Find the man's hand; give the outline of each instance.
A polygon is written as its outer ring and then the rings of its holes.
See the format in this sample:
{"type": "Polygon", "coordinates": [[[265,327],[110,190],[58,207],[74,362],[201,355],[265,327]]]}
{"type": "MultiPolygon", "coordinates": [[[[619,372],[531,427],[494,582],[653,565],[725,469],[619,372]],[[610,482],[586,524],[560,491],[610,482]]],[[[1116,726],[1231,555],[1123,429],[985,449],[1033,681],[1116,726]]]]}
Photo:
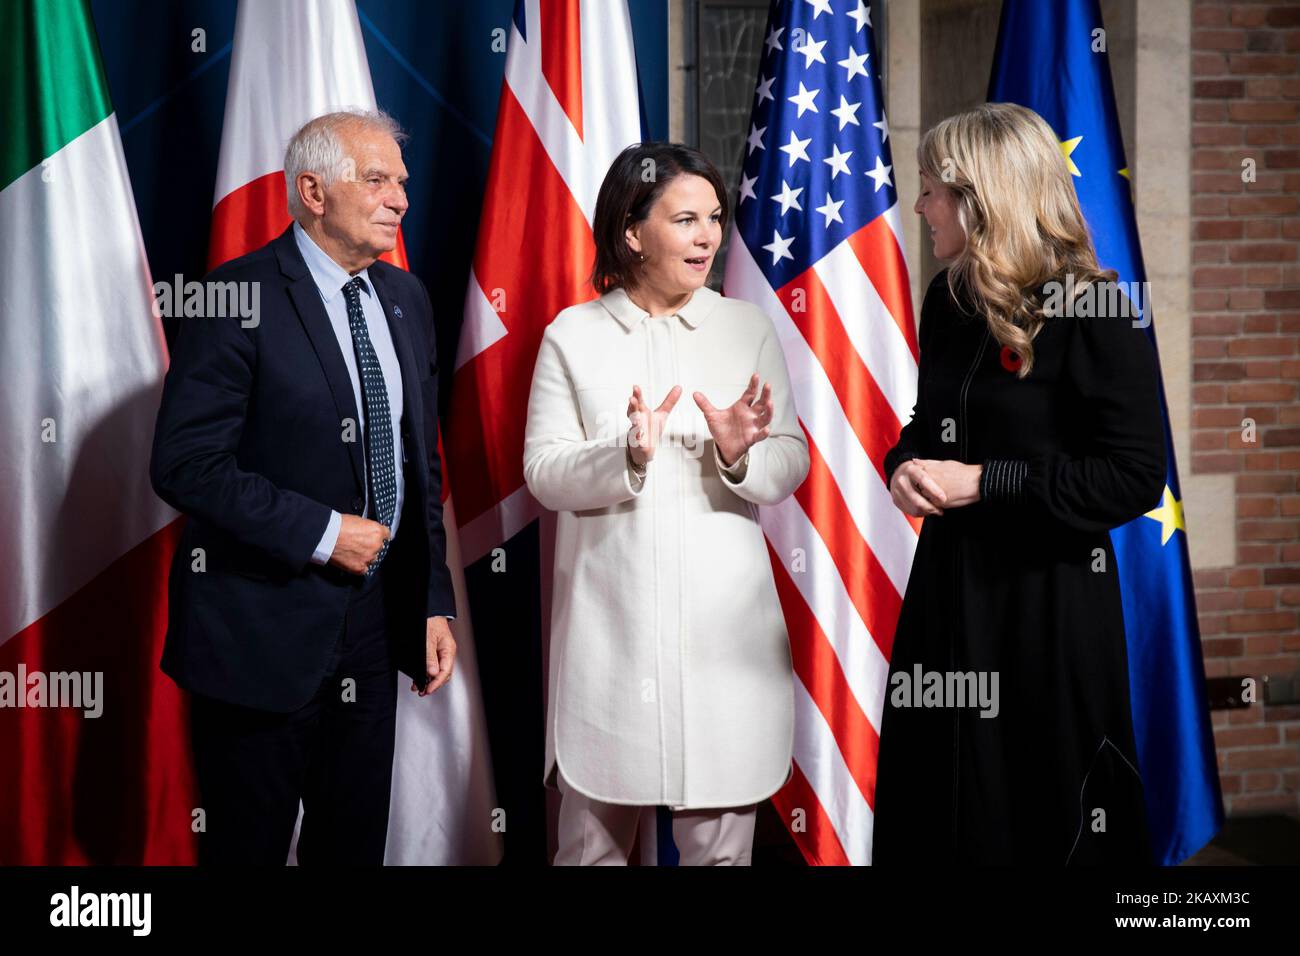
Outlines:
{"type": "Polygon", "coordinates": [[[377,522],[350,514],[343,514],[340,529],[329,563],[355,575],[364,575],[370,563],[376,558],[384,543],[389,537],[389,528],[377,522]]]}
{"type": "Polygon", "coordinates": [[[423,690],[413,681],[410,689],[422,697],[431,694],[444,685],[451,676],[456,650],[456,645],[446,618],[441,616],[427,618],[426,631],[426,673],[430,679],[423,690]]]}

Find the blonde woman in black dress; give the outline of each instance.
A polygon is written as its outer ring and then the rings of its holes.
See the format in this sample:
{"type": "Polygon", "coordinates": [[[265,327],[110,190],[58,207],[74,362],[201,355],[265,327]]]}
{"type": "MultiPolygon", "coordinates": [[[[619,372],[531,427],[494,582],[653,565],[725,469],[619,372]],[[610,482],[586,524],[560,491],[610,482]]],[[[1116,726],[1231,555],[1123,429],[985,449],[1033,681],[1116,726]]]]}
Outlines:
{"type": "Polygon", "coordinates": [[[1118,571],[1108,532],[1155,507],[1163,491],[1166,465],[1158,366],[1152,345],[1099,267],[1056,136],[1037,113],[1011,104],[987,104],[944,121],[925,135],[918,150],[922,185],[915,211],[926,219],[936,256],[951,263],[929,286],[922,309],[918,395],[913,417],[886,458],[886,477],[897,508],[924,520],[895,638],[881,726],[874,836],[874,863],[931,862],[1047,865],[1150,861],[1141,781],[1130,716],[1127,660],[1118,571]]]}

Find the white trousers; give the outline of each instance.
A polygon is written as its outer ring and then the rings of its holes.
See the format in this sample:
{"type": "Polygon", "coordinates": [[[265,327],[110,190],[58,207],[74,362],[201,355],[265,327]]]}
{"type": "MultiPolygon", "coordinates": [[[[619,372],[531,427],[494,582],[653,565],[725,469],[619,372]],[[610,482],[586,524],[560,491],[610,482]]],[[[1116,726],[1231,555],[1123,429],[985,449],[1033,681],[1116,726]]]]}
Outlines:
{"type": "MultiPolygon", "coordinates": [[[[626,865],[636,836],[642,806],[610,804],[592,799],[572,789],[557,769],[557,783],[562,795],[558,824],[558,846],[553,865],[626,865]]],[[[673,836],[682,866],[750,865],[756,817],[756,804],[743,807],[672,811],[673,836]]]]}

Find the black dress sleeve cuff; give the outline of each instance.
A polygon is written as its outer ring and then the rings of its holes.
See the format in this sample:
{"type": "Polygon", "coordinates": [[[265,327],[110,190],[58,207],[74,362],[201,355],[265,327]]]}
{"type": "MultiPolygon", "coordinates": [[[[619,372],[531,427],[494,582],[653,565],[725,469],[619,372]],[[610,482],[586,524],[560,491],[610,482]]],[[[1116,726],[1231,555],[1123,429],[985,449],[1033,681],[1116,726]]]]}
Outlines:
{"type": "Polygon", "coordinates": [[[998,503],[1021,503],[1026,500],[1025,489],[1025,481],[1028,470],[1028,461],[1016,459],[989,459],[984,462],[979,484],[980,499],[998,503]]]}

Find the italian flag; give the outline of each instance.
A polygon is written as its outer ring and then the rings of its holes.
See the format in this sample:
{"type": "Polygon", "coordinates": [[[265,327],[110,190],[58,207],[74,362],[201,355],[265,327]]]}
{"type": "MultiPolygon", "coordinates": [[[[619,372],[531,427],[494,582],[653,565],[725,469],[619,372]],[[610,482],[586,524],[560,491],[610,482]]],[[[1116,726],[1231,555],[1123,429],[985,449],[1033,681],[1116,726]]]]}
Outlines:
{"type": "MultiPolygon", "coordinates": [[[[210,268],[256,249],[278,236],[292,221],[287,210],[283,158],[290,137],[307,121],[321,114],[351,108],[375,110],[376,100],[354,0],[314,0],[310,3],[273,0],[241,0],[238,9],[216,185],[209,252],[210,268]]],[[[452,680],[429,699],[409,692],[410,680],[399,675],[396,735],[386,865],[494,865],[503,854],[502,822],[496,801],[474,643],[454,512],[444,465],[443,500],[448,562],[456,594],[458,615],[451,625],[458,649],[452,680]]],[[[404,269],[408,267],[401,233],[396,248],[382,259],[404,269]]],[[[288,862],[296,863],[296,835],[288,862]]]]}
{"type": "Polygon", "coordinates": [[[183,696],[157,668],[165,629],[167,566],[177,538],[176,516],[151,491],[148,474],[151,439],[168,354],[160,323],[153,313],[150,277],[124,157],[88,4],[82,0],[9,0],[0,6],[0,102],[6,130],[0,144],[0,339],[0,432],[6,439],[0,467],[0,551],[4,556],[0,589],[0,864],[185,863],[194,861],[193,811],[196,806],[183,696]],[[59,688],[80,687],[99,701],[59,707],[59,688]]]}

